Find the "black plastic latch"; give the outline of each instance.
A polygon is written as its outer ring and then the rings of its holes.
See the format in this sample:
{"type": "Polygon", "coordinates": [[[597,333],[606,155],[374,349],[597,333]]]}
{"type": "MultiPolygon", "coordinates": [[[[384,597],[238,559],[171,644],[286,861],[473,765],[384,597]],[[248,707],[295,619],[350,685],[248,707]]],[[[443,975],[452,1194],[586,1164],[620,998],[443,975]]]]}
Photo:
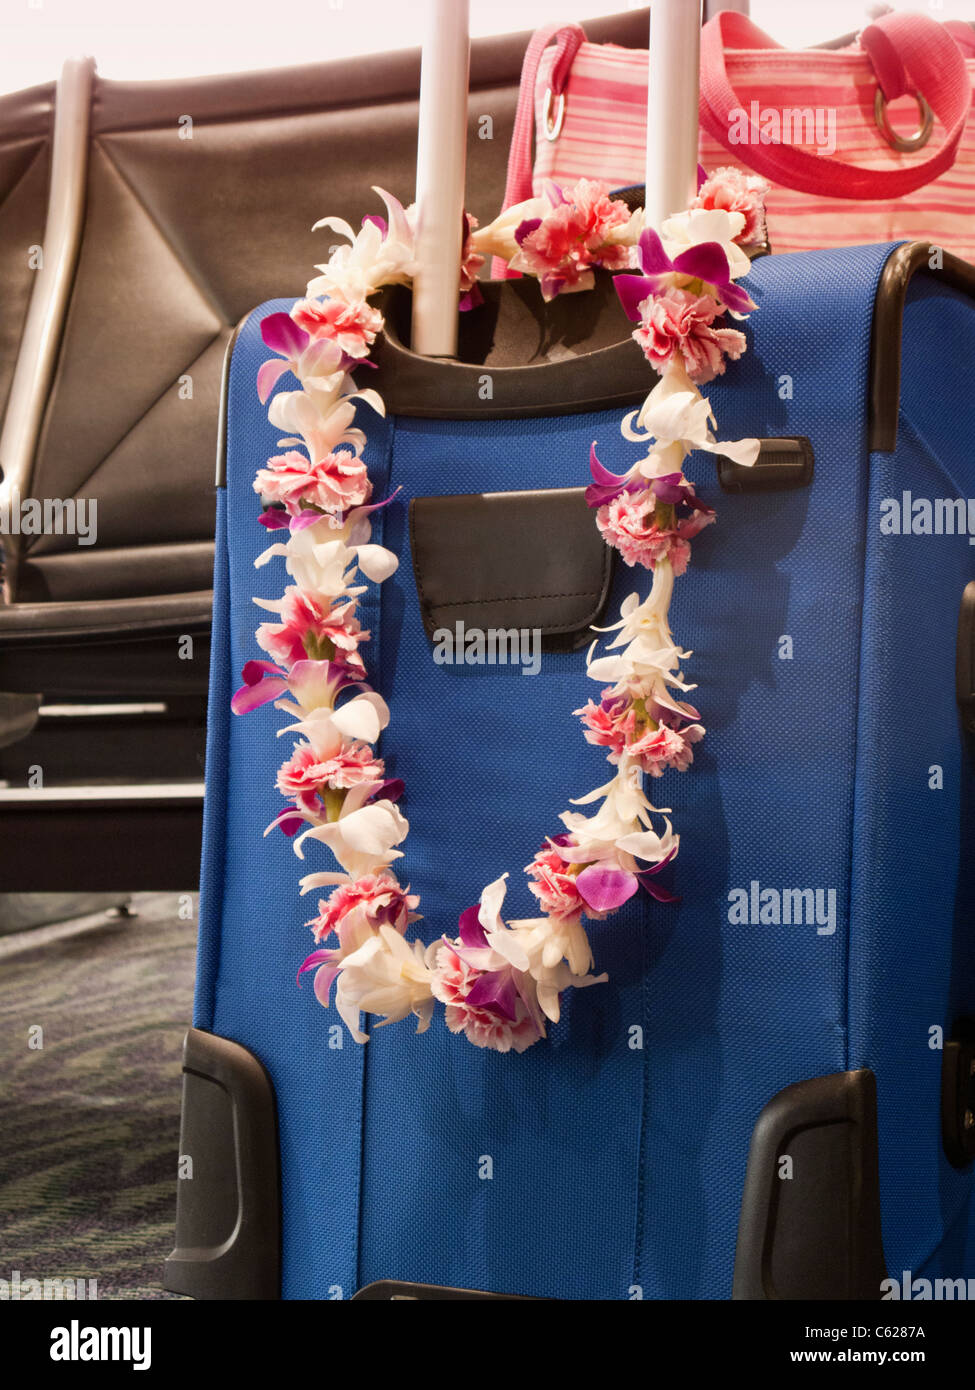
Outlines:
{"type": "Polygon", "coordinates": [[[975,734],[975,581],[971,581],[966,587],[963,593],[959,614],[957,637],[956,664],[956,695],[964,729],[969,734],[975,734]]]}
{"type": "Polygon", "coordinates": [[[814,472],[814,456],[811,441],[804,437],[788,438],[768,438],[760,440],[760,451],[756,462],[750,466],[741,465],[722,455],[717,456],[718,480],[723,491],[734,493],[746,493],[788,490],[810,486],[814,472]]]}
{"type": "Polygon", "coordinates": [[[963,1168],[975,1159],[975,1020],[968,1018],[959,1021],[954,1030],[952,1040],[944,1045],[942,1063],[942,1126],[945,1155],[955,1168],[963,1168]]]}

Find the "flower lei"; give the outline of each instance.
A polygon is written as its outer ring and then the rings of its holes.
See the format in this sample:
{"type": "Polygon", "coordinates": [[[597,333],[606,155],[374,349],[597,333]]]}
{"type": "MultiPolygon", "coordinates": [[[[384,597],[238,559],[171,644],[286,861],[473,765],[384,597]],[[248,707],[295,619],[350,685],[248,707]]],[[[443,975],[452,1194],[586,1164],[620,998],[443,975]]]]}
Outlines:
{"type": "Polygon", "coordinates": [[[692,538],[715,518],[682,470],[692,450],[719,452],[747,466],[758,454],[758,441],[716,442],[710,405],[699,389],[745,351],[746,339],[724,322],[756,307],[737,282],[750,267],[743,248],[763,237],[763,181],[723,168],[701,183],[694,204],[655,231],[643,228],[643,216],[586,179],[567,192],[549,183],[543,195],[509,209],[483,230],[466,214],[459,286],[462,309],[480,302],[475,275],[489,253],[538,279],[543,297],[588,289],[597,265],[611,271],[634,337],[661,378],[640,408],[621,422],[623,437],[646,446],[646,453],[619,477],[601,466],[593,444],[586,497],[603,538],[626,562],[653,571],[650,594],[626,598],[602,655],[588,652],[587,673],[605,688],[578,711],[587,741],[606,750],[614,777],[572,805],[599,807],[591,816],[572,809],[561,814],[563,832],[548,836],[526,869],[541,915],[524,921],[502,919],[507,873],[492,882],[460,917],[458,935],[428,944],[406,938],[420,900],[392,871],[410,826],[398,806],[404,784],[388,777],[375,745],[390,716],[386,702],[368,686],[361,649],[370,637],[355,617],[359,596],[395,572],[398,557],[371,541],[371,513],[379,507],[362,456],[366,435],[354,425],[357,403],[385,413],[377,392],[357,387],[350,373],[365,362],[384,321],[370,299],[384,284],[410,283],[414,272],[414,212],[380,189],[388,218],[366,217],[358,233],[339,218],[320,221],[344,237],[291,312],[264,317],[261,336],[274,356],[258,370],[257,388],[272,423],[287,435],[254,480],[266,529],[284,535],[257,557],[257,567],[281,557],[291,581],[279,599],[254,601],[276,617],[257,628],[256,643],[272,659],[248,661],[231,707],[239,714],[270,702],[294,721],[278,732],[300,736],[276,777],[287,805],[268,827],[284,830],[300,859],[312,841],[328,847],[340,868],[304,875],[300,893],[329,888],[309,926],[317,944],[297,973],[314,972],[314,995],[327,1007],[333,986],[338,1013],[359,1043],[361,1011],[395,1022],[413,1014],[424,1032],[439,999],[448,1028],[478,1046],[522,1052],[558,1020],[564,991],[600,983],[584,921],[605,919],[642,888],[660,903],[678,900],[654,878],[679,852],[668,809],[653,806],[643,790],[644,777],[688,769],[704,732],[680,668],[689,654],[676,643],[667,620],[675,577],[686,571],[692,538]],[[298,379],[299,391],[275,391],[288,372],[298,379]]]}

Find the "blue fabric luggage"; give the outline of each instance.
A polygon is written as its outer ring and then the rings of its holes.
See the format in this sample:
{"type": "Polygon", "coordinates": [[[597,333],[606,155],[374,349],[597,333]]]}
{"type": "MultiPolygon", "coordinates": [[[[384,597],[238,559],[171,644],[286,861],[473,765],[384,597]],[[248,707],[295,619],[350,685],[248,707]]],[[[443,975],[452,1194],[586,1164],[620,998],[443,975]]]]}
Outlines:
{"type": "MultiPolygon", "coordinates": [[[[726,437],[764,440],[753,474],[699,452],[688,470],[719,519],[700,539],[677,600],[709,731],[690,775],[670,779],[665,796],[686,836],[670,882],[682,900],[668,905],[641,894],[590,933],[607,983],[569,996],[547,1041],[515,1057],[471,1047],[441,1027],[419,1037],[408,1022],[376,1030],[362,1047],[296,978],[310,899],[297,898],[295,858],[280,834],[265,837],[280,752],[270,707],[236,719],[229,700],[254,649],[255,597],[276,598],[281,576],[253,562],[268,540],[255,523],[254,473],[278,441],[253,388],[263,358],[260,319],[292,302],[267,303],[243,321],[228,357],[219,501],[198,983],[184,1079],[183,1153],[193,1157],[193,1182],[184,1182],[167,1286],[199,1296],[317,1298],[445,1296],[444,1290],[568,1299],[692,1299],[893,1296],[881,1280],[975,1279],[971,1097],[975,995],[971,874],[975,496],[975,269],[919,243],[762,257],[752,264],[748,355],[707,391],[726,437]]],[[[375,537],[401,557],[397,574],[363,597],[373,683],[396,713],[381,746],[388,773],[406,782],[411,830],[399,876],[422,896],[421,939],[449,935],[481,885],[524,863],[573,790],[598,784],[602,763],[570,712],[584,701],[586,632],[647,578],[621,564],[609,575],[579,537],[573,503],[594,438],[609,469],[626,465],[618,422],[647,392],[649,372],[603,275],[580,328],[581,296],[545,306],[516,281],[493,285],[456,363],[418,358],[402,345],[409,294],[393,291],[375,376],[389,415],[370,418],[366,460],[379,498],[400,491],[375,517],[375,537]],[[471,617],[480,602],[497,627],[548,633],[538,664],[439,664],[430,632],[471,617]],[[438,501],[472,550],[468,569],[432,543],[438,501]],[[532,527],[508,525],[530,506],[532,527]]],[[[527,888],[511,884],[512,910],[530,915],[527,888]]]]}

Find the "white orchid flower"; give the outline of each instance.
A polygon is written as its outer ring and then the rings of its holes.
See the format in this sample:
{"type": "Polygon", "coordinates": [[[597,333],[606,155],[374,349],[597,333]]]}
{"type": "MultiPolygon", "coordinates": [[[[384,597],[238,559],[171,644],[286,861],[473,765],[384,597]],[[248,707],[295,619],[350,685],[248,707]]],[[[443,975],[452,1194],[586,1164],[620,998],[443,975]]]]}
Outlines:
{"type": "Polygon", "coordinates": [[[536,919],[514,920],[509,925],[517,935],[528,960],[527,970],[540,984],[547,971],[554,970],[564,958],[573,976],[586,976],[593,966],[593,956],[590,942],[580,917],[563,918],[551,916],[544,916],[536,919]]]}
{"type": "Polygon", "coordinates": [[[690,209],[666,219],[661,226],[661,238],[667,255],[672,259],[693,245],[715,242],[721,245],[728,259],[730,278],[736,279],[746,275],[750,268],[749,258],[734,239],[745,227],[745,217],[739,212],[720,209],[690,209]]]}
{"type": "Polygon", "coordinates": [[[560,1017],[560,994],[569,988],[578,988],[607,982],[607,973],[596,976],[589,973],[593,964],[591,945],[580,919],[561,919],[549,916],[539,918],[514,921],[510,924],[528,958],[528,972],[535,982],[538,1004],[545,1017],[556,1024],[560,1017]]]}
{"type": "Polygon", "coordinates": [[[540,196],[525,200],[506,209],[490,223],[473,231],[471,240],[477,252],[487,256],[495,255],[509,261],[515,257],[519,249],[515,236],[516,229],[526,220],[545,217],[552,210],[552,204],[546,197],[540,196]]]}
{"type": "Polygon", "coordinates": [[[529,962],[526,953],[511,930],[506,926],[501,916],[501,909],[506,892],[508,872],[485,887],[481,894],[478,919],[484,930],[489,949],[498,957],[496,963],[480,963],[478,969],[494,970],[509,965],[520,971],[527,971],[529,962]]]}
{"type": "Polygon", "coordinates": [[[300,733],[308,740],[321,760],[325,761],[334,756],[344,741],[375,743],[381,732],[389,724],[390,712],[386,703],[376,691],[365,691],[354,696],[336,709],[323,703],[306,709],[286,699],[275,701],[275,708],[298,716],[298,722],[284,727],[277,732],[279,736],[291,733],[300,733]]]}
{"type": "Polygon", "coordinates": [[[360,1012],[384,1015],[381,1026],[399,1021],[413,1013],[418,1019],[417,1032],[424,1032],[430,1024],[434,1005],[432,982],[434,977],[433,958],[440,942],[426,948],[420,940],[409,944],[390,926],[384,925],[355,951],[342,960],[336,987],[335,1001],[338,1012],[355,1040],[363,1044],[368,1036],[359,1029],[360,1012]]]}
{"type": "MultiPolygon", "coordinates": [[[[360,544],[348,545],[343,537],[353,534],[365,537],[369,534],[368,519],[351,513],[340,526],[330,517],[291,533],[287,542],[275,542],[258,555],[254,562],[256,568],[263,567],[274,556],[284,556],[288,573],[300,587],[326,600],[354,596],[364,591],[363,586],[351,587],[357,567],[372,582],[381,583],[397,569],[399,561],[395,553],[382,546],[363,540],[360,544]]],[[[358,513],[366,512],[367,508],[357,508],[358,513]]]]}
{"type": "Polygon", "coordinates": [[[316,267],[321,273],[307,284],[307,295],[312,298],[322,296],[339,297],[351,303],[366,299],[385,284],[409,284],[415,273],[415,209],[405,209],[397,199],[380,188],[373,188],[386,205],[388,221],[380,226],[378,220],[366,219],[358,233],[343,219],[328,216],[315,224],[313,230],[326,227],[347,238],[351,245],[334,247],[327,263],[316,267]]]}
{"type": "Polygon", "coordinates": [[[362,431],[351,427],[356,413],[354,403],[359,400],[367,404],[381,416],[385,415],[385,406],[378,393],[372,389],[358,390],[349,375],[338,373],[310,395],[306,391],[280,392],[272,396],[268,411],[268,421],[291,437],[279,441],[279,447],[296,444],[304,444],[312,461],[322,460],[340,444],[350,442],[358,445],[358,453],[366,440],[362,431]]]}
{"type": "Polygon", "coordinates": [[[650,862],[659,862],[676,849],[679,839],[673,832],[669,818],[671,808],[655,808],[643,793],[637,769],[629,766],[625,757],[621,762],[617,775],[611,782],[582,797],[573,799],[573,805],[586,805],[602,799],[603,804],[593,818],[571,810],[561,814],[560,819],[580,847],[594,850],[594,858],[607,857],[607,849],[618,850],[650,862]],[[664,816],[665,832],[659,836],[653,829],[652,817],[656,815],[664,816]]]}
{"type": "Polygon", "coordinates": [[[683,689],[694,688],[682,685],[677,672],[681,662],[691,655],[675,643],[668,623],[668,613],[674,582],[673,570],[669,563],[663,562],[656,567],[650,594],[641,602],[637,593],[630,594],[621,605],[619,621],[605,628],[593,629],[599,632],[616,632],[616,636],[606,646],[604,655],[595,657],[597,643],[593,643],[587,657],[587,674],[594,680],[613,683],[644,673],[650,676],[659,671],[683,689]]]}
{"type": "MultiPolygon", "coordinates": [[[[605,237],[605,244],[610,245],[623,245],[636,247],[645,225],[645,209],[641,207],[633,210],[628,221],[622,225],[609,228],[605,237]]],[[[634,267],[637,263],[634,258],[634,267]]]]}
{"type": "Polygon", "coordinates": [[[409,829],[408,822],[393,802],[382,800],[358,806],[360,788],[352,788],[347,795],[338,819],[321,826],[315,826],[296,837],[292,845],[299,858],[303,858],[303,843],[309,839],[320,840],[328,846],[343,869],[356,878],[386,867],[403,854],[394,847],[405,839],[409,829]]]}
{"type": "Polygon", "coordinates": [[[626,439],[636,442],[656,441],[656,453],[662,451],[657,468],[653,454],[636,466],[644,476],[653,477],[669,471],[680,471],[683,459],[674,455],[679,445],[682,455],[697,450],[721,454],[744,466],[752,466],[759,455],[760,443],[758,439],[719,442],[712,432],[715,421],[709,402],[690,380],[681,364],[674,362],[668,369],[637,411],[625,415],[620,431],[626,439]]]}

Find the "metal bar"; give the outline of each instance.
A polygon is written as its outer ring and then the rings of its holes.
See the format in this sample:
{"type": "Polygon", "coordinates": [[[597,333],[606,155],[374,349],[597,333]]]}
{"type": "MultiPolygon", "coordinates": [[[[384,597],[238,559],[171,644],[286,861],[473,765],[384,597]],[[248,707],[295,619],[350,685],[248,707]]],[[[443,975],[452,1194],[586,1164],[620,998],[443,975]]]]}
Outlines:
{"type": "MultiPolygon", "coordinates": [[[[68,59],[57,84],[50,184],[41,266],[37,269],[0,439],[0,465],[4,470],[0,489],[0,506],[13,493],[29,497],[35,452],[52,380],[80,245],[85,205],[92,82],[96,64],[92,58],[68,59]]],[[[7,536],[5,540],[5,599],[11,602],[15,592],[19,537],[7,536]]]]}
{"type": "Polygon", "coordinates": [[[168,705],[164,702],[141,702],[143,703],[63,704],[41,704],[39,711],[41,718],[62,718],[75,719],[113,717],[130,717],[148,715],[164,714],[168,712],[168,705]]]}
{"type": "Polygon", "coordinates": [[[696,194],[696,177],[698,158],[698,124],[701,0],[654,0],[650,29],[645,208],[647,225],[659,231],[664,219],[685,209],[696,194]]]}
{"type": "Polygon", "coordinates": [[[135,801],[152,804],[174,801],[184,802],[202,800],[204,792],[204,783],[147,783],[132,785],[91,784],[59,787],[15,788],[0,786],[0,806],[7,804],[64,804],[80,802],[110,804],[135,801]]]}
{"type": "Polygon", "coordinates": [[[416,187],[416,268],[413,286],[412,351],[429,356],[451,357],[456,354],[459,280],[466,163],[467,105],[469,74],[469,0],[428,0],[427,24],[422,53],[416,187]]]}

